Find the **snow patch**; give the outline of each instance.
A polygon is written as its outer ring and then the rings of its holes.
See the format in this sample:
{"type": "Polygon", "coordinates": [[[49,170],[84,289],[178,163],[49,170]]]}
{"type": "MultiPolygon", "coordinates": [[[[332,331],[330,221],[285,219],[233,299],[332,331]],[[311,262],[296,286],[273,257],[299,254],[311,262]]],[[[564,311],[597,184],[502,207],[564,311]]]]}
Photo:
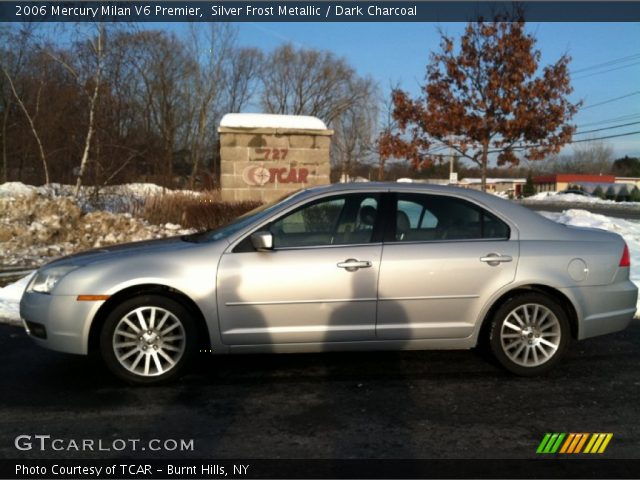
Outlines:
{"type": "Polygon", "coordinates": [[[617,202],[613,200],[603,199],[596,196],[581,195],[573,193],[559,194],[553,191],[548,192],[541,192],[525,198],[523,200],[527,203],[531,202],[548,203],[592,204],[605,205],[611,205],[640,208],[640,202],[617,202]]]}
{"type": "Polygon", "coordinates": [[[548,191],[544,192],[540,192],[533,195],[525,198],[525,200],[532,200],[534,201],[543,200],[549,197],[553,196],[555,198],[556,193],[558,192],[552,191],[548,191]]]}
{"type": "Polygon", "coordinates": [[[0,322],[16,325],[20,325],[21,323],[19,312],[19,303],[23,293],[35,272],[34,272],[11,284],[3,288],[0,288],[0,322]]]}
{"type": "Polygon", "coordinates": [[[500,191],[502,192],[491,192],[493,195],[504,199],[509,199],[510,197],[508,192],[500,191]]]}
{"type": "Polygon", "coordinates": [[[177,224],[153,225],[130,214],[135,203],[143,204],[146,197],[161,192],[163,188],[152,184],[132,184],[105,188],[102,194],[97,199],[83,194],[76,200],[72,195],[73,187],[68,185],[52,184],[40,187],[32,187],[16,182],[0,185],[0,190],[11,194],[0,197],[0,266],[37,267],[55,258],[88,249],[115,244],[192,233],[191,229],[184,229],[177,224]],[[27,191],[32,194],[26,196],[18,193],[27,191]]]}
{"type": "Polygon", "coordinates": [[[551,201],[559,203],[576,203],[599,204],[605,204],[628,203],[634,203],[632,202],[616,202],[612,200],[608,200],[593,196],[582,195],[573,193],[569,193],[565,194],[558,194],[544,198],[543,200],[551,201]]]}
{"type": "Polygon", "coordinates": [[[324,122],[316,117],[308,116],[283,115],[269,114],[244,113],[231,113],[223,116],[219,127],[236,128],[274,128],[293,129],[316,130],[326,130],[327,128],[324,122]]]}
{"type": "Polygon", "coordinates": [[[31,196],[37,194],[37,188],[29,185],[26,185],[21,182],[8,182],[0,185],[0,197],[9,198],[14,198],[24,196],[31,196]]]}

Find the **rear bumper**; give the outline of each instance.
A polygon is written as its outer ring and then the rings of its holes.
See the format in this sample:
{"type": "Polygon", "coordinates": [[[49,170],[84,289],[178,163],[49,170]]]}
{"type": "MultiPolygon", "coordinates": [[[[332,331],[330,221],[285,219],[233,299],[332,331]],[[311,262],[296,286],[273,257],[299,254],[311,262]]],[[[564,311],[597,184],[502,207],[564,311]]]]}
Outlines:
{"type": "Polygon", "coordinates": [[[630,281],[624,281],[605,286],[565,288],[560,290],[571,300],[577,311],[578,317],[578,339],[580,340],[623,330],[630,324],[636,312],[636,306],[638,295],[638,289],[635,284],[630,281]]]}
{"type": "Polygon", "coordinates": [[[42,325],[46,332],[45,338],[25,328],[30,337],[40,346],[53,350],[76,354],[88,354],[88,338],[91,322],[103,301],[77,301],[75,296],[50,295],[33,292],[25,292],[20,303],[20,315],[24,323],[32,323],[42,325]]]}

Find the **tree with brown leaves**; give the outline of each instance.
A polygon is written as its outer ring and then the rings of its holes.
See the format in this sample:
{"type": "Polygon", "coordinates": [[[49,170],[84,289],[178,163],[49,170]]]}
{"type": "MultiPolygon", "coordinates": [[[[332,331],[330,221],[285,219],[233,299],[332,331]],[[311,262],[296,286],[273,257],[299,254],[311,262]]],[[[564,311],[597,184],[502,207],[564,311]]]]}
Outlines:
{"type": "Polygon", "coordinates": [[[541,54],[535,47],[535,37],[525,32],[525,21],[510,21],[505,17],[498,17],[490,22],[480,21],[468,23],[456,50],[453,38],[441,33],[440,51],[431,55],[421,96],[414,100],[404,91],[396,88],[392,93],[397,129],[384,131],[379,140],[379,152],[382,158],[407,158],[417,167],[431,164],[449,149],[477,164],[482,169],[482,189],[486,188],[487,161],[495,156],[499,165],[517,165],[520,159],[515,152],[528,160],[539,160],[551,153],[557,153],[572,137],[575,127],[569,123],[581,104],[573,104],[566,98],[572,91],[568,68],[571,57],[564,55],[552,65],[539,69],[541,54]]]}

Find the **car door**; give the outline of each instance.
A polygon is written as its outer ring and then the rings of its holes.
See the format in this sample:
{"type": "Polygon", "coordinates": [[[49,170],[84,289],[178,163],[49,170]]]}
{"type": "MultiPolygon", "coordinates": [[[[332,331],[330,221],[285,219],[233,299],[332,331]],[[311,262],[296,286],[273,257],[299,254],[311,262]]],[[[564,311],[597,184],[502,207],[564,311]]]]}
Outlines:
{"type": "Polygon", "coordinates": [[[222,256],[218,271],[217,295],[222,341],[230,345],[244,345],[337,342],[371,340],[375,338],[377,286],[381,254],[381,227],[379,223],[380,197],[379,193],[355,193],[334,195],[310,202],[282,215],[260,229],[269,231],[273,238],[273,250],[257,251],[252,247],[249,235],[232,250],[222,256]]]}
{"type": "Polygon", "coordinates": [[[494,292],[514,280],[519,252],[517,237],[507,223],[478,205],[453,196],[409,193],[397,193],[395,204],[395,224],[388,229],[393,232],[384,243],[379,283],[379,304],[377,318],[377,338],[382,339],[407,340],[414,339],[464,338],[472,334],[480,311],[494,292]]]}

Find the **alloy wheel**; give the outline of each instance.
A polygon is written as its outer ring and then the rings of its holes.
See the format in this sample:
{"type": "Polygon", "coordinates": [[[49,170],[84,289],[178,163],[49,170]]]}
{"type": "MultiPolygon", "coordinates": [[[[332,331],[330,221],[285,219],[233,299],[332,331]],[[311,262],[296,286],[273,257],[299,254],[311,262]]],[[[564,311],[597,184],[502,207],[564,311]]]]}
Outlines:
{"type": "Polygon", "coordinates": [[[550,309],[543,305],[535,303],[526,303],[514,308],[506,317],[500,329],[500,340],[503,351],[510,361],[523,367],[537,367],[544,364],[554,356],[560,346],[562,334],[560,322],[555,314],[550,309]]]}
{"type": "Polygon", "coordinates": [[[112,338],[112,345],[115,356],[120,365],[133,374],[146,377],[158,376],[165,374],[174,368],[185,353],[187,339],[184,325],[177,316],[167,309],[157,306],[143,306],[134,309],[127,313],[117,322],[112,338]]]}

